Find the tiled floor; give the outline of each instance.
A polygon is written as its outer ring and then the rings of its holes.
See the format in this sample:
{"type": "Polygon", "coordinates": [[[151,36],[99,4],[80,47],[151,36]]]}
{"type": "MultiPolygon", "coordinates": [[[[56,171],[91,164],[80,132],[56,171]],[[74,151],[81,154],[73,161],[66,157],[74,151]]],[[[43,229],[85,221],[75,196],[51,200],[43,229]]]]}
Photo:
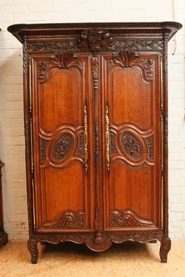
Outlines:
{"type": "Polygon", "coordinates": [[[185,277],[185,241],[172,241],[172,248],[168,255],[168,263],[161,263],[158,255],[160,244],[158,243],[152,243],[142,244],[127,242],[123,244],[117,245],[114,244],[110,249],[105,252],[99,253],[95,253],[86,248],[85,245],[77,245],[70,243],[66,243],[58,245],[49,245],[44,246],[39,244],[39,257],[38,264],[31,264],[30,259],[30,255],[27,249],[26,242],[15,242],[11,241],[0,249],[0,277],[24,277],[29,276],[34,277],[45,277],[49,276],[54,277],[96,277],[151,277],[185,277]]]}

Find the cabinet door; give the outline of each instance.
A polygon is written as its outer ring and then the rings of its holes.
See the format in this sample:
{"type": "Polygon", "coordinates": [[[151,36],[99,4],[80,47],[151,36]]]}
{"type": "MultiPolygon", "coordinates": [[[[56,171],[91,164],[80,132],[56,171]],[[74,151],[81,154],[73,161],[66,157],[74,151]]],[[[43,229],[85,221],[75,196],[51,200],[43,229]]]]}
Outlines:
{"type": "Polygon", "coordinates": [[[36,55],[32,55],[32,91],[31,95],[32,99],[32,125],[33,135],[32,139],[33,151],[34,177],[34,194],[36,231],[43,232],[47,231],[56,232],[63,232],[76,231],[87,232],[93,229],[93,198],[93,169],[92,164],[93,158],[92,142],[89,138],[92,134],[92,103],[90,86],[91,82],[91,77],[89,73],[90,63],[90,57],[87,55],[78,55],[78,57],[72,53],[62,52],[52,56],[44,54],[36,55]],[[92,151],[91,156],[87,152],[92,151]]]}
{"type": "Polygon", "coordinates": [[[112,230],[155,229],[160,228],[161,206],[161,157],[162,147],[160,113],[161,96],[160,95],[160,58],[158,54],[142,54],[126,52],[120,52],[111,56],[106,54],[102,59],[102,65],[105,69],[102,77],[105,81],[105,85],[102,89],[102,93],[106,99],[102,99],[102,108],[104,120],[104,140],[106,143],[102,145],[104,154],[104,174],[105,178],[104,189],[104,229],[112,230]]]}

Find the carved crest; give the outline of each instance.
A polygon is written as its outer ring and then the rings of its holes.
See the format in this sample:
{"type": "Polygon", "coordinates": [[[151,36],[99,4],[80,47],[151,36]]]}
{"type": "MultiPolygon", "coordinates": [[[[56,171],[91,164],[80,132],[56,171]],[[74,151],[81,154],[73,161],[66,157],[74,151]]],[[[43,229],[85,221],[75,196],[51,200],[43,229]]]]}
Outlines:
{"type": "Polygon", "coordinates": [[[89,50],[95,52],[100,51],[104,49],[108,49],[112,47],[112,43],[113,39],[110,35],[110,32],[106,30],[98,29],[91,29],[87,31],[82,31],[79,39],[78,40],[78,46],[83,49],[89,48],[89,50]]]}
{"type": "Polygon", "coordinates": [[[46,77],[48,69],[53,67],[54,66],[58,67],[60,69],[68,69],[73,65],[77,66],[82,69],[82,65],[80,61],[77,59],[77,55],[72,52],[69,52],[65,51],[63,52],[57,52],[53,55],[50,58],[50,60],[44,61],[39,61],[38,64],[38,77],[40,80],[44,80],[46,77]]]}
{"type": "Polygon", "coordinates": [[[77,57],[74,53],[65,51],[66,52],[57,52],[55,55],[51,56],[52,63],[58,67],[58,68],[63,69],[61,68],[65,69],[69,68],[69,65],[73,64],[77,63],[76,62],[75,58],[77,57]]]}
{"type": "Polygon", "coordinates": [[[121,51],[118,53],[113,53],[113,58],[114,62],[118,63],[123,68],[131,68],[132,66],[132,62],[134,62],[139,56],[139,54],[137,53],[132,52],[128,51],[121,51]]]}

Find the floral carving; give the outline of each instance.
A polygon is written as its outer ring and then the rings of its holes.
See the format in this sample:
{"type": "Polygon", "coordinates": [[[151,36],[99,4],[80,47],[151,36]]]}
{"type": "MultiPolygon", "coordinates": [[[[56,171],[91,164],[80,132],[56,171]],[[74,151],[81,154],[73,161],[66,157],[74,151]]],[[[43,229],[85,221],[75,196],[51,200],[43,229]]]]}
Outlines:
{"type": "Polygon", "coordinates": [[[149,158],[152,162],[154,159],[154,135],[152,135],[146,138],[145,139],[147,145],[148,151],[148,160],[149,158]]]}
{"type": "Polygon", "coordinates": [[[44,163],[46,160],[46,151],[49,141],[45,139],[42,139],[41,137],[40,142],[40,157],[41,163],[44,163]]]}
{"type": "Polygon", "coordinates": [[[118,152],[116,145],[116,134],[114,132],[110,132],[110,152],[111,156],[117,154],[118,152]]]}
{"type": "Polygon", "coordinates": [[[89,50],[95,52],[100,51],[104,49],[108,49],[112,47],[112,43],[113,39],[110,35],[110,32],[106,30],[98,29],[90,29],[87,31],[82,31],[79,39],[78,40],[78,46],[83,49],[89,48],[89,50]]]}
{"type": "Polygon", "coordinates": [[[55,162],[61,162],[65,160],[70,154],[72,149],[72,147],[74,143],[74,139],[72,135],[73,134],[68,133],[64,133],[60,135],[58,139],[53,142],[51,149],[51,159],[55,162]]]}
{"type": "Polygon", "coordinates": [[[118,211],[120,210],[115,210],[111,212],[111,227],[146,227],[150,226],[151,227],[155,227],[151,221],[145,220],[142,219],[138,217],[138,216],[134,211],[128,210],[118,211]]]}
{"type": "Polygon", "coordinates": [[[65,51],[70,49],[71,50],[75,49],[76,43],[75,41],[69,40],[57,40],[53,41],[48,41],[28,42],[28,52],[31,53],[51,53],[61,51],[65,51]]]}
{"type": "Polygon", "coordinates": [[[38,77],[40,80],[44,80],[45,79],[49,68],[57,67],[60,69],[69,69],[71,65],[76,66],[77,66],[81,69],[82,69],[82,65],[80,61],[77,59],[77,55],[71,52],[64,51],[66,52],[58,52],[51,56],[50,59],[51,60],[43,61],[39,61],[38,64],[38,77]]]}
{"type": "Polygon", "coordinates": [[[149,40],[143,39],[145,40],[132,40],[127,39],[123,40],[114,40],[113,48],[121,51],[128,51],[132,52],[137,51],[141,52],[142,51],[153,51],[162,52],[163,50],[163,41],[161,40],[149,40]]]}
{"type": "Polygon", "coordinates": [[[49,62],[45,61],[42,61],[38,63],[38,77],[40,80],[45,78],[45,74],[49,65],[49,62]]]}
{"type": "Polygon", "coordinates": [[[76,155],[78,155],[82,157],[84,157],[84,132],[80,132],[78,135],[78,145],[76,153],[76,155]]]}
{"type": "Polygon", "coordinates": [[[120,141],[123,152],[132,160],[135,161],[137,161],[141,159],[143,155],[143,148],[141,143],[137,137],[133,134],[129,132],[125,132],[124,134],[123,132],[120,138],[120,141]]]}
{"type": "Polygon", "coordinates": [[[153,59],[146,59],[142,58],[137,61],[141,64],[145,71],[146,77],[151,80],[152,78],[153,80],[153,73],[154,75],[153,70],[153,59]]]}
{"type": "Polygon", "coordinates": [[[94,89],[98,89],[99,87],[99,57],[95,56],[96,57],[92,57],[92,72],[94,87],[94,89]]]}
{"type": "Polygon", "coordinates": [[[70,68],[68,67],[72,64],[75,64],[76,63],[75,58],[77,58],[77,56],[71,52],[57,52],[56,54],[51,56],[52,63],[57,66],[57,67],[61,69],[65,69],[70,68]]]}
{"type": "Polygon", "coordinates": [[[49,222],[44,224],[45,227],[56,228],[69,229],[78,228],[82,229],[86,228],[85,223],[85,214],[83,211],[79,211],[75,212],[68,210],[70,211],[65,211],[61,213],[61,214],[56,220],[52,221],[49,222]]]}
{"type": "Polygon", "coordinates": [[[126,51],[121,52],[121,51],[118,53],[113,53],[113,58],[114,62],[118,63],[122,68],[130,68],[132,67],[132,63],[139,57],[139,54],[137,53],[126,51]]]}

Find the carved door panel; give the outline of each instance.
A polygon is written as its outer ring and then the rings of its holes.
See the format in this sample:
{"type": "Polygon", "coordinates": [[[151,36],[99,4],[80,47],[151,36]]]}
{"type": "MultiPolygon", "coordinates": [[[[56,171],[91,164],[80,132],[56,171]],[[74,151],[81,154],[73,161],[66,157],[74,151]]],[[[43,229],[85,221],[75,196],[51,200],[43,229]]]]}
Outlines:
{"type": "Polygon", "coordinates": [[[93,147],[92,142],[89,138],[92,134],[92,109],[91,77],[89,73],[90,63],[90,56],[81,54],[77,56],[69,52],[63,52],[52,56],[44,54],[32,56],[32,76],[35,76],[32,82],[32,114],[33,122],[32,126],[33,130],[33,150],[35,210],[36,231],[42,232],[49,231],[61,232],[78,231],[85,232],[93,230],[92,218],[93,218],[93,174],[91,165],[93,160],[93,147]],[[91,151],[91,155],[88,155],[88,151],[91,151]]]}
{"type": "Polygon", "coordinates": [[[160,105],[161,100],[160,91],[160,56],[157,54],[141,54],[126,52],[121,52],[116,54],[110,55],[105,55],[102,59],[102,63],[105,68],[103,79],[105,80],[105,85],[102,89],[106,99],[102,99],[102,106],[104,121],[104,141],[106,141],[104,148],[105,155],[104,164],[105,171],[104,194],[104,228],[109,230],[124,229],[131,230],[139,228],[148,229],[157,229],[160,227],[161,199],[161,147],[161,138],[160,105]]]}

